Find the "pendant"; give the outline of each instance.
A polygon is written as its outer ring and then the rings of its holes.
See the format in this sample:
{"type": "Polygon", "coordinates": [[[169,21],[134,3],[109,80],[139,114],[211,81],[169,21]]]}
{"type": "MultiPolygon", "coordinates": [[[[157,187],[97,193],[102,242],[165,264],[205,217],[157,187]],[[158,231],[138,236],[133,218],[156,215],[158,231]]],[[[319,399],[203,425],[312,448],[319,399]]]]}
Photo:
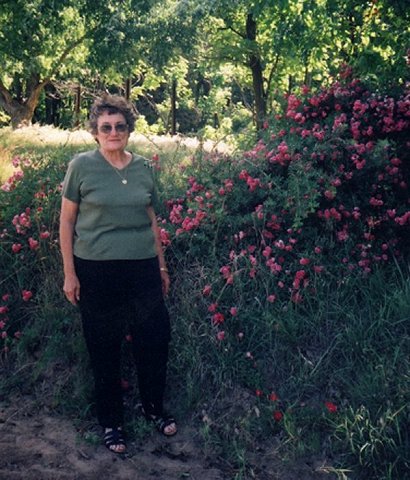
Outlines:
{"type": "Polygon", "coordinates": [[[122,179],[122,182],[125,186],[127,184],[127,180],[126,179],[122,179]]]}

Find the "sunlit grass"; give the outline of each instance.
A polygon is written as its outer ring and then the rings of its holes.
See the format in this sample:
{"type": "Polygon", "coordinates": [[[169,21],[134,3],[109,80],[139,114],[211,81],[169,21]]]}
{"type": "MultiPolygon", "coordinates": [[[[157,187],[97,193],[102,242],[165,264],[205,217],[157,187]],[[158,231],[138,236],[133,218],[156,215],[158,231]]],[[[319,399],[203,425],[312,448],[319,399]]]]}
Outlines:
{"type": "MultiPolygon", "coordinates": [[[[68,153],[95,148],[96,144],[91,134],[85,130],[65,130],[50,126],[40,126],[35,125],[14,130],[9,127],[0,128],[0,181],[5,181],[14,171],[11,161],[14,155],[21,154],[25,152],[39,152],[46,150],[62,149],[68,153]]],[[[165,162],[169,165],[189,162],[189,157],[199,150],[206,152],[218,151],[220,153],[227,153],[233,149],[223,142],[216,142],[190,137],[164,135],[160,136],[154,135],[146,135],[133,132],[130,137],[129,149],[135,152],[150,158],[154,155],[160,156],[161,163],[165,162]]]]}

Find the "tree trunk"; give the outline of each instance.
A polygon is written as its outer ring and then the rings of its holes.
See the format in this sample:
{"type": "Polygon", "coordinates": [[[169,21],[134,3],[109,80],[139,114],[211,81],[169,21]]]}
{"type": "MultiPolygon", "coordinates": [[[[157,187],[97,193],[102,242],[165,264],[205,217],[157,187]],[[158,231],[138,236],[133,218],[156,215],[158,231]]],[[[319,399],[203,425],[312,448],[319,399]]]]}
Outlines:
{"type": "Polygon", "coordinates": [[[11,93],[0,80],[0,106],[10,115],[12,127],[14,129],[22,126],[31,124],[34,113],[39,101],[40,94],[53,76],[57,73],[61,65],[63,65],[68,55],[79,45],[85,40],[87,34],[84,34],[82,37],[69,44],[60,56],[54,63],[54,66],[45,79],[41,81],[39,73],[34,72],[27,78],[26,83],[25,96],[26,100],[13,98],[11,93]]]}
{"type": "Polygon", "coordinates": [[[32,118],[34,114],[34,109],[25,103],[11,106],[8,112],[11,118],[11,124],[13,129],[17,129],[22,127],[31,125],[32,121],[32,118]]]}
{"type": "Polygon", "coordinates": [[[171,133],[172,135],[176,135],[176,108],[177,84],[177,80],[173,79],[172,83],[171,94],[171,133]]]}
{"type": "Polygon", "coordinates": [[[288,78],[288,88],[287,93],[290,94],[292,93],[294,86],[294,77],[291,75],[289,75],[288,78]]]}
{"type": "Polygon", "coordinates": [[[10,115],[12,128],[15,129],[25,126],[31,125],[34,112],[38,104],[40,95],[44,88],[48,84],[48,80],[41,81],[43,82],[38,81],[34,83],[28,83],[27,90],[27,100],[18,100],[14,99],[9,91],[1,81],[0,83],[0,106],[10,115]]]}
{"type": "Polygon", "coordinates": [[[213,116],[213,127],[216,129],[220,127],[220,125],[218,113],[215,112],[213,116]]]}
{"type": "MultiPolygon", "coordinates": [[[[255,49],[248,55],[248,66],[250,67],[252,74],[255,109],[255,119],[257,130],[261,130],[266,116],[266,106],[267,100],[266,93],[264,89],[263,72],[263,68],[260,56],[258,51],[255,49]]],[[[257,26],[252,14],[250,12],[247,16],[246,27],[246,38],[256,45],[257,26]]]]}
{"type": "Polygon", "coordinates": [[[125,98],[128,102],[129,101],[131,93],[131,79],[129,78],[128,77],[125,81],[125,98]]]}
{"type": "Polygon", "coordinates": [[[45,120],[48,125],[54,125],[56,128],[59,124],[59,113],[60,105],[61,101],[60,96],[55,87],[51,82],[45,89],[46,94],[45,103],[45,120]]]}
{"type": "Polygon", "coordinates": [[[81,85],[77,85],[75,88],[75,95],[74,116],[74,126],[77,127],[79,126],[80,122],[81,102],[81,85]]]}

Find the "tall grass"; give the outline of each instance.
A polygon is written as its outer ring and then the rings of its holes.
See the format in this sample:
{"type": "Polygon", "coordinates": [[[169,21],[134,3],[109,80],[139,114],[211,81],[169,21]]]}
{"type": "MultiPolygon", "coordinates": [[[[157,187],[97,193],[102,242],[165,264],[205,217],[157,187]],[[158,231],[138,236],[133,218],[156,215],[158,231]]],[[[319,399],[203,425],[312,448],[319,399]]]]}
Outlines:
{"type": "Polygon", "coordinates": [[[202,268],[198,265],[176,270],[173,296],[173,316],[177,334],[174,338],[174,358],[171,371],[178,379],[178,372],[186,372],[180,387],[185,387],[185,400],[193,407],[202,400],[206,391],[216,399],[207,415],[212,417],[212,428],[207,429],[207,437],[214,435],[213,440],[233,462],[236,455],[233,442],[244,450],[245,456],[276,434],[284,435],[284,441],[279,451],[288,458],[322,453],[331,458],[334,465],[352,470],[347,478],[382,479],[406,478],[408,463],[406,450],[409,446],[408,418],[409,382],[409,344],[410,294],[407,271],[392,269],[388,272],[379,272],[367,280],[353,278],[337,290],[324,285],[303,305],[278,303],[269,311],[255,301],[235,329],[245,332],[242,340],[231,338],[227,344],[216,341],[213,327],[206,321],[207,315],[200,292],[202,268]],[[338,406],[336,412],[329,412],[324,404],[327,400],[338,406]],[[282,422],[276,424],[273,414],[278,411],[284,414],[282,422]],[[273,391],[279,399],[272,402],[269,398],[273,391]]]}
{"type": "MultiPolygon", "coordinates": [[[[181,416],[191,415],[197,422],[207,453],[222,455],[234,468],[236,478],[259,478],[255,453],[269,447],[286,462],[301,456],[319,455],[326,457],[333,473],[340,478],[359,479],[395,480],[408,478],[409,464],[409,326],[410,298],[409,273],[407,264],[391,264],[366,277],[356,275],[325,281],[318,277],[310,294],[300,304],[282,299],[270,304],[263,300],[272,287],[267,278],[260,279],[256,289],[244,281],[237,284],[234,290],[221,289],[219,299],[241,311],[225,323],[224,338],[217,336],[218,330],[210,320],[209,302],[203,293],[204,285],[219,283],[220,254],[225,248],[217,229],[204,236],[191,235],[188,244],[176,240],[165,250],[173,279],[169,305],[172,316],[173,337],[169,370],[169,400],[181,416]]],[[[7,321],[3,329],[1,364],[6,373],[0,381],[0,394],[6,396],[18,392],[37,394],[43,403],[88,425],[92,416],[92,388],[78,313],[61,295],[62,275],[57,240],[59,188],[67,162],[75,151],[90,148],[94,143],[37,143],[3,129],[0,138],[3,169],[16,154],[31,160],[13,191],[0,193],[0,220],[3,233],[0,254],[2,306],[8,306],[7,321]],[[23,238],[13,230],[12,219],[29,207],[33,211],[41,207],[41,212],[23,238]],[[17,254],[12,253],[11,246],[46,229],[50,234],[34,251],[26,247],[17,254]],[[32,291],[33,297],[26,301],[21,299],[22,290],[32,291]],[[39,190],[47,193],[43,199],[35,195],[39,190]]],[[[200,169],[218,168],[203,159],[203,151],[181,145],[163,145],[155,151],[153,145],[133,143],[131,148],[148,156],[159,152],[161,168],[159,175],[160,194],[164,201],[184,193],[185,179],[181,176],[185,165],[200,169]]],[[[127,360],[129,352],[124,344],[124,376],[132,385],[125,396],[130,408],[137,397],[133,368],[127,360]]],[[[145,434],[134,411],[129,408],[126,427],[137,437],[145,434]]]]}

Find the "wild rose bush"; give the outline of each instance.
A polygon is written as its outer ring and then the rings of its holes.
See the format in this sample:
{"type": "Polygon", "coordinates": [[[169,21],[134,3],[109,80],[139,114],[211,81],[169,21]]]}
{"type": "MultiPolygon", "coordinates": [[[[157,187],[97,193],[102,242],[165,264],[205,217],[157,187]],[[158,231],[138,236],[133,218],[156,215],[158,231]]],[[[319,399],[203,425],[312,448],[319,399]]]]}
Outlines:
{"type": "Polygon", "coordinates": [[[213,251],[220,262],[221,275],[227,284],[233,284],[240,278],[271,277],[272,295],[299,302],[318,278],[330,276],[341,278],[351,273],[370,274],[374,269],[402,258],[409,253],[410,211],[408,190],[409,176],[410,93],[404,93],[399,98],[375,96],[357,81],[345,85],[337,83],[313,96],[298,97],[290,94],[284,103],[284,111],[272,119],[272,127],[266,124],[263,136],[253,149],[235,161],[218,157],[208,159],[207,168],[198,174],[194,172],[188,177],[188,189],[180,197],[167,202],[169,212],[163,222],[164,242],[192,248],[199,242],[212,250],[200,252],[205,255],[213,251]],[[211,249],[217,243],[218,249],[211,249]]]}
{"type": "MultiPolygon", "coordinates": [[[[175,323],[181,326],[187,316],[186,329],[178,328],[180,368],[192,371],[191,365],[201,365],[197,375],[204,384],[212,377],[214,384],[232,386],[232,382],[240,382],[255,392],[261,414],[275,432],[282,417],[291,438],[305,438],[307,443],[317,443],[317,419],[323,419],[319,429],[326,438],[333,419],[339,419],[338,406],[365,404],[376,430],[379,417],[390,418],[383,401],[387,397],[400,413],[396,439],[389,438],[369,462],[368,475],[380,475],[391,467],[379,466],[398,453],[393,444],[403,445],[404,421],[401,374],[397,369],[388,380],[367,370],[373,362],[388,363],[395,347],[387,338],[409,338],[402,320],[352,320],[366,315],[367,303],[373,304],[375,311],[384,311],[383,297],[396,280],[397,265],[408,275],[406,264],[409,252],[410,209],[408,192],[409,166],[410,97],[407,91],[394,97],[373,94],[357,81],[338,83],[313,95],[304,88],[302,96],[290,95],[283,99],[282,110],[268,123],[254,148],[234,158],[213,154],[181,169],[187,180],[187,188],[171,199],[167,199],[160,223],[163,241],[174,275],[175,323]],[[192,344],[194,338],[203,338],[183,357],[184,346],[192,344]],[[316,414],[306,414],[308,405],[316,414]],[[366,388],[355,387],[364,380],[366,388]],[[306,407],[295,408],[299,401],[306,407]]],[[[400,319],[402,315],[389,306],[389,311],[400,319]]],[[[403,456],[396,467],[403,468],[403,456]]]]}
{"type": "MultiPolygon", "coordinates": [[[[55,285],[59,278],[58,217],[59,206],[61,199],[61,180],[65,167],[60,163],[52,162],[48,156],[16,156],[13,160],[14,173],[2,184],[0,194],[1,218],[1,228],[0,267],[3,276],[0,288],[1,299],[0,306],[0,350],[2,357],[7,357],[14,345],[25,341],[25,327],[33,321],[34,312],[38,310],[39,303],[44,302],[44,295],[50,295],[50,291],[46,292],[48,286],[55,285]]],[[[33,341],[32,348],[42,342],[40,338],[33,341]]]]}
{"type": "Polygon", "coordinates": [[[305,88],[303,97],[291,95],[284,99],[283,110],[272,119],[272,127],[267,123],[262,137],[253,149],[236,159],[214,155],[186,170],[188,189],[176,198],[167,200],[167,211],[161,222],[163,242],[170,257],[185,262],[201,263],[208,266],[208,273],[201,275],[197,288],[202,290],[202,307],[216,328],[215,335],[218,340],[223,340],[227,333],[225,319],[236,317],[234,337],[242,338],[241,322],[237,321],[239,311],[248,316],[248,306],[256,302],[268,311],[274,302],[302,304],[307,297],[314,297],[320,285],[340,285],[344,279],[356,274],[365,277],[380,269],[402,262],[409,252],[410,209],[408,192],[409,166],[410,95],[407,91],[396,97],[374,95],[356,80],[348,84],[338,83],[311,96],[305,88]]]}

